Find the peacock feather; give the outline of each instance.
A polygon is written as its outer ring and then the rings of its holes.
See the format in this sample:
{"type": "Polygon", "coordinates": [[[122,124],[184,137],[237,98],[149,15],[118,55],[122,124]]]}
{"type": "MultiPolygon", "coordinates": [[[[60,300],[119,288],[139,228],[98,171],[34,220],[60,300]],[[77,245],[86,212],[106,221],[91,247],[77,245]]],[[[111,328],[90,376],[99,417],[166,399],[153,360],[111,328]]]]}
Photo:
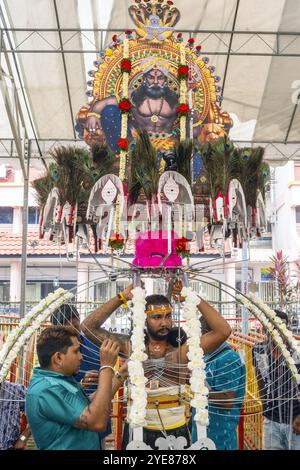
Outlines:
{"type": "Polygon", "coordinates": [[[232,177],[232,173],[236,160],[234,145],[226,136],[201,146],[199,148],[204,168],[208,173],[210,195],[214,200],[220,191],[224,196],[226,194],[230,180],[232,177]]]}
{"type": "Polygon", "coordinates": [[[48,173],[46,176],[37,179],[31,182],[32,187],[35,189],[36,193],[36,200],[38,204],[41,210],[44,206],[47,200],[48,196],[50,192],[54,186],[53,180],[48,173]]]}
{"type": "Polygon", "coordinates": [[[177,170],[181,175],[185,177],[189,184],[191,184],[192,180],[191,165],[191,161],[193,153],[193,142],[190,138],[180,142],[177,147],[175,151],[176,165],[177,170]]]}
{"type": "Polygon", "coordinates": [[[261,172],[263,161],[264,149],[260,147],[255,148],[245,148],[239,149],[239,155],[241,168],[240,173],[239,179],[244,191],[246,202],[246,204],[254,208],[256,207],[257,195],[259,188],[259,184],[261,177],[261,172]]]}
{"type": "Polygon", "coordinates": [[[157,194],[159,174],[157,163],[157,155],[155,150],[150,141],[147,131],[139,130],[135,146],[131,153],[131,174],[129,186],[129,192],[130,200],[134,203],[136,202],[143,187],[146,198],[150,201],[153,195],[157,194]]]}

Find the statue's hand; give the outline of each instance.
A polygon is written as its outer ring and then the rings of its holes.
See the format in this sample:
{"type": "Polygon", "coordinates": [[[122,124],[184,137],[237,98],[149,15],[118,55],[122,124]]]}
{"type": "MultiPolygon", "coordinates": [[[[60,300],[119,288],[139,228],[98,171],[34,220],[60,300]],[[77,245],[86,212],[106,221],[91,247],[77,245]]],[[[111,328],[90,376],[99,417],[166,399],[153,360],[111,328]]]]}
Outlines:
{"type": "Polygon", "coordinates": [[[101,125],[100,120],[98,117],[94,116],[90,116],[86,118],[85,127],[90,133],[95,134],[99,128],[100,129],[101,129],[101,125]]]}
{"type": "Polygon", "coordinates": [[[202,125],[201,130],[198,139],[202,144],[215,140],[221,137],[223,137],[227,134],[225,129],[223,125],[212,123],[208,123],[202,125]]]}

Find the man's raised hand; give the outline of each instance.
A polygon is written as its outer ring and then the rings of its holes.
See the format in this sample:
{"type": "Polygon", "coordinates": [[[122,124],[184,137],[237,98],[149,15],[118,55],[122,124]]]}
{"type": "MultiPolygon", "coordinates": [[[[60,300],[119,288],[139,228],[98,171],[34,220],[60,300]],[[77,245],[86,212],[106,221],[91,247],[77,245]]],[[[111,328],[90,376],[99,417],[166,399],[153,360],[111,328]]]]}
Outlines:
{"type": "Polygon", "coordinates": [[[102,344],[101,348],[100,349],[100,356],[101,366],[107,366],[114,367],[117,360],[120,348],[119,343],[111,339],[105,339],[102,344]]]}

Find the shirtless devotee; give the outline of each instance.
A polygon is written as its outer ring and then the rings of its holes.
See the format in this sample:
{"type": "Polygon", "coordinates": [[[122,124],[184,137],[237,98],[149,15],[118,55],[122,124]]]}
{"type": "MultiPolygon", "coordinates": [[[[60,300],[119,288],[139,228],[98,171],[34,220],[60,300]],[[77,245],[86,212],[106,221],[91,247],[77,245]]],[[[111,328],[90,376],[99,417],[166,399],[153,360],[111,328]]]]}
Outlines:
{"type": "MultiPolygon", "coordinates": [[[[187,378],[187,355],[188,349],[185,336],[182,330],[177,328],[172,328],[172,306],[167,297],[160,295],[151,295],[146,298],[146,351],[148,358],[144,363],[145,375],[148,379],[147,388],[148,399],[146,420],[147,424],[144,428],[144,441],[154,449],[156,438],[171,434],[176,437],[183,436],[190,442],[190,436],[187,424],[186,409],[183,392],[187,378]],[[181,336],[180,345],[177,336],[181,336]]],[[[132,293],[133,285],[131,284],[122,292],[97,309],[85,319],[82,325],[82,330],[89,339],[99,345],[107,338],[112,338],[118,341],[120,349],[120,355],[127,358],[130,354],[130,336],[110,333],[101,327],[114,311],[127,301],[132,299],[132,293]]],[[[230,326],[215,309],[202,299],[199,298],[198,309],[211,328],[210,332],[200,337],[200,344],[205,354],[210,353],[219,347],[229,336],[231,332],[230,326]]],[[[124,435],[124,442],[128,443],[128,426],[125,426],[124,435]]],[[[180,294],[181,286],[178,287],[176,293],[180,294]]]]}

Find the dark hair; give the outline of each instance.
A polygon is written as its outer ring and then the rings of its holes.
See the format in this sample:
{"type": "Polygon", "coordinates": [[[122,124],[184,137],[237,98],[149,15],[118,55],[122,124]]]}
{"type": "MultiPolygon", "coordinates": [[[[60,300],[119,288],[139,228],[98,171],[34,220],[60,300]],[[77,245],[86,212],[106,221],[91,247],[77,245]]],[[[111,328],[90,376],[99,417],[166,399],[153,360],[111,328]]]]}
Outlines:
{"type": "Polygon", "coordinates": [[[286,322],[288,326],[289,320],[288,322],[288,317],[287,313],[284,312],[280,310],[276,309],[274,309],[274,313],[275,312],[277,317],[278,317],[282,320],[286,321],[286,322]]]}
{"type": "Polygon", "coordinates": [[[41,368],[46,368],[50,366],[52,356],[57,352],[66,353],[68,348],[73,345],[71,338],[76,336],[79,340],[79,335],[74,330],[69,327],[61,326],[52,326],[45,329],[40,335],[37,342],[37,353],[39,361],[41,368]]]}
{"type": "Polygon", "coordinates": [[[146,297],[146,310],[150,304],[151,305],[168,304],[171,306],[170,300],[166,297],[167,296],[157,294],[153,294],[146,297]]]}
{"type": "MultiPolygon", "coordinates": [[[[137,106],[139,106],[144,102],[147,95],[146,96],[147,87],[143,82],[138,88],[133,91],[131,97],[131,101],[137,106]]],[[[166,100],[170,107],[173,107],[178,104],[178,96],[176,92],[172,89],[167,86],[165,88],[164,86],[164,91],[163,98],[166,100]]]]}
{"type": "Polygon", "coordinates": [[[67,325],[72,322],[73,318],[74,319],[80,320],[80,316],[76,308],[73,306],[69,304],[64,304],[55,310],[52,315],[51,319],[51,323],[54,325],[67,325]]]}

